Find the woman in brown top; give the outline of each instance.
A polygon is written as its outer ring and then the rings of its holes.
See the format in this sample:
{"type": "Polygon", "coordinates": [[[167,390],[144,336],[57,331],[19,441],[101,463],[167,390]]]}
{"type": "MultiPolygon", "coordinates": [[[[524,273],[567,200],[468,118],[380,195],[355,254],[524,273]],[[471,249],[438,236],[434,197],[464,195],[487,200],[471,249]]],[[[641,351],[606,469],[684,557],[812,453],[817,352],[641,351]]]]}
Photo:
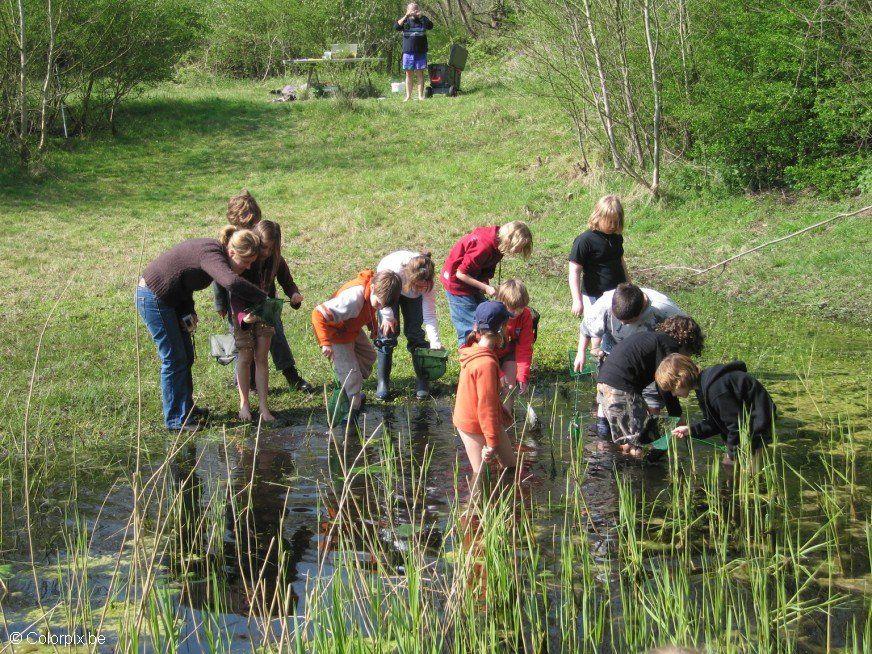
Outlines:
{"type": "Polygon", "coordinates": [[[262,303],[267,296],[262,290],[239,276],[257,259],[261,240],[252,232],[227,225],[222,231],[219,239],[200,238],[185,241],[158,256],[146,267],[136,292],[137,310],[156,344],[161,362],[161,388],[165,425],[170,431],[195,430],[195,426],[187,423],[189,416],[199,417],[193,401],[193,384],[191,369],[194,359],[192,333],[198,324],[192,293],[207,287],[213,280],[253,306],[262,303]]]}

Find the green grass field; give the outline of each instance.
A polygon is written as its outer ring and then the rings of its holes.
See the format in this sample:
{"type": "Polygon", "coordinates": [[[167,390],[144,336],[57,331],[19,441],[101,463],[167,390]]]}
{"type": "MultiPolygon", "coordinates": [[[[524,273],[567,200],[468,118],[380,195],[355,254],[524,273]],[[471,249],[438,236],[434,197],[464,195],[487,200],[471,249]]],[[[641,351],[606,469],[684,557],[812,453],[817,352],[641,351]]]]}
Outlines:
{"type": "MultiPolygon", "coordinates": [[[[829,204],[809,197],[743,196],[684,187],[679,166],[666,168],[667,199],[656,203],[621,179],[602,172],[580,173],[572,135],[549,104],[472,78],[463,96],[402,105],[397,96],[348,103],[326,100],[269,105],[266,91],[278,82],[166,85],[129,103],[120,122],[120,134],[58,144],[31,178],[7,170],[1,177],[0,288],[4,302],[0,331],[0,487],[0,561],[25,559],[30,537],[51,542],[58,527],[51,516],[76,512],[77,497],[101,497],[114,482],[125,488],[134,473],[166,460],[155,350],[133,307],[133,293],[141,268],[160,252],[185,238],[214,235],[222,225],[227,198],[246,187],[258,198],[265,216],[281,223],[285,235],[284,254],[306,299],[302,311],[285,310],[284,325],[302,373],[312,382],[332,382],[332,371],[320,354],[309,323],[309,310],[357,272],[397,248],[430,248],[439,264],[456,239],[474,226],[523,218],[534,229],[534,254],[528,262],[506,259],[500,275],[522,277],[542,318],[534,361],[539,387],[568,379],[566,352],[576,342],[577,322],[571,315],[565,263],[569,249],[599,195],[615,191],[625,197],[627,262],[636,282],[670,293],[707,331],[706,363],[741,358],[772,390],[782,418],[782,442],[798,436],[832,455],[821,435],[841,432],[850,444],[849,465],[868,470],[871,321],[869,216],[848,218],[744,258],[725,269],[692,279],[672,266],[703,267],[836,214],[869,205],[869,197],[829,204]],[[28,513],[19,508],[22,496],[30,499],[28,513]]],[[[205,440],[237,435],[237,393],[226,385],[231,370],[208,359],[208,334],[225,330],[205,291],[197,297],[200,320],[194,376],[199,401],[215,411],[205,440]]],[[[276,391],[270,408],[295,424],[322,410],[323,399],[276,391]]],[[[413,388],[407,355],[398,351],[394,385],[408,396],[413,388]]],[[[444,342],[454,341],[447,307],[441,294],[437,305],[444,342]]],[[[621,489],[621,519],[634,520],[635,502],[621,489]]],[[[458,370],[453,360],[442,389],[450,392],[458,370]]],[[[584,499],[573,494],[573,510],[580,519],[584,499]]],[[[623,543],[621,551],[641,558],[641,550],[623,543]]],[[[691,506],[672,507],[689,521],[691,506]]],[[[273,372],[272,387],[284,388],[284,380],[273,372]]],[[[571,586],[572,556],[563,559],[571,586]]],[[[722,569],[731,566],[724,539],[722,569]]],[[[565,548],[574,526],[563,526],[565,548]]],[[[764,586],[769,568],[755,572],[764,586]]],[[[725,522],[713,512],[712,529],[725,522]]]]}
{"type": "MultiPolygon", "coordinates": [[[[656,205],[620,180],[599,173],[578,174],[573,140],[555,111],[542,102],[473,81],[463,97],[403,105],[396,97],[345,104],[328,100],[268,105],[265,84],[235,83],[195,87],[167,86],[139,98],[125,113],[120,136],[70,141],[50,154],[38,179],[4,178],[0,262],[5,305],[2,332],[4,412],[9,428],[19,429],[40,326],[48,322],[35,380],[33,409],[51,425],[44,434],[88,431],[113,414],[132,416],[136,396],[135,333],[138,327],[130,298],[139,269],[160,251],[187,237],[214,235],[221,225],[227,197],[246,187],[256,195],[266,215],[284,225],[285,254],[307,300],[302,311],[285,313],[286,328],[303,371],[316,382],[330,380],[328,365],[320,357],[309,327],[308,310],[363,267],[373,267],[384,254],[400,247],[430,248],[439,262],[456,239],[473,226],[520,218],[530,222],[536,242],[530,262],[506,260],[501,275],[524,278],[544,319],[535,362],[541,370],[560,373],[576,332],[565,277],[567,252],[599,194],[616,191],[625,195],[628,215],[627,256],[630,272],[671,265],[703,267],[742,250],[863,204],[863,198],[835,205],[802,198],[741,197],[683,191],[656,205]]],[[[870,247],[868,219],[855,216],[749,256],[727,268],[684,283],[681,270],[659,269],[635,275],[637,280],[673,294],[710,332],[707,360],[738,357],[788,376],[809,366],[849,380],[835,395],[863,399],[868,393],[862,354],[868,353],[870,247]]],[[[231,410],[236,398],[221,385],[228,372],[207,360],[207,334],[222,329],[205,292],[198,301],[201,322],[196,383],[204,403],[231,410]]],[[[155,357],[147,337],[141,334],[147,425],[157,416],[155,357]]],[[[440,304],[440,322],[448,343],[451,329],[446,306],[440,304]]],[[[290,394],[276,399],[278,410],[303,400],[290,394]]]]}

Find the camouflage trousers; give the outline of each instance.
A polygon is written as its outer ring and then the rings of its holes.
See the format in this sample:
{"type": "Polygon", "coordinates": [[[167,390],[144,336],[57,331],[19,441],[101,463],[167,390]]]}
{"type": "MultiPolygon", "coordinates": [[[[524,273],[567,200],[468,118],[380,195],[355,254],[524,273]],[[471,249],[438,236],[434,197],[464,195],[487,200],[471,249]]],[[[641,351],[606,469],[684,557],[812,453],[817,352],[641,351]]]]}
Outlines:
{"type": "Polygon", "coordinates": [[[657,416],[650,414],[643,394],[616,389],[603,383],[597,383],[597,401],[603,411],[611,429],[612,439],[615,444],[622,445],[627,444],[639,447],[655,440],[657,429],[657,416]]]}

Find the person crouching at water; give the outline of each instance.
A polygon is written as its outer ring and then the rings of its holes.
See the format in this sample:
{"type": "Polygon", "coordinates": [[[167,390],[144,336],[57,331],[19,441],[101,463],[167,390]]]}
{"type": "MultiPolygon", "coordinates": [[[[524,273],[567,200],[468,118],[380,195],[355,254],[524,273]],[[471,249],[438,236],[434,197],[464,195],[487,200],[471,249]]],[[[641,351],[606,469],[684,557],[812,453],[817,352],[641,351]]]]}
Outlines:
{"type": "Polygon", "coordinates": [[[510,419],[503,407],[500,395],[500,366],[497,354],[504,341],[503,331],[510,314],[501,302],[485,301],[475,309],[473,330],[470,336],[470,344],[460,349],[460,373],[453,416],[453,421],[462,441],[474,475],[474,480],[470,485],[473,489],[484,465],[496,461],[513,476],[516,459],[505,428],[510,419]]]}
{"type": "Polygon", "coordinates": [[[362,329],[367,326],[372,334],[377,334],[376,312],[397,302],[402,288],[402,281],[396,273],[389,271],[375,273],[371,270],[362,270],[355,279],[346,283],[328,300],[315,307],[311,315],[312,325],[323,355],[332,361],[337,380],[342,387],[350,402],[351,410],[348,417],[349,424],[355,422],[364,404],[363,383],[370,375],[376,359],[376,352],[370,339],[362,329]]]}
{"type": "Polygon", "coordinates": [[[390,380],[394,350],[398,344],[398,337],[401,316],[408,349],[411,355],[416,377],[416,398],[425,400],[429,395],[429,384],[417,362],[415,350],[419,348],[443,349],[439,334],[435,306],[434,280],[435,268],[430,252],[420,253],[401,249],[388,255],[379,262],[376,272],[389,271],[396,273],[402,281],[402,291],[396,304],[384,307],[378,314],[378,337],[374,340],[378,354],[377,365],[377,377],[378,383],[375,395],[379,400],[387,401],[390,394],[390,380]]]}
{"type": "Polygon", "coordinates": [[[252,231],[230,228],[222,231],[220,239],[200,238],[187,240],[164,252],[146,266],[136,290],[135,299],[137,310],[156,345],[161,362],[161,389],[165,427],[172,431],[195,430],[194,421],[205,413],[194,406],[192,370],[194,355],[192,335],[198,322],[193,295],[194,291],[205,289],[213,280],[250,306],[261,304],[267,297],[266,293],[240,276],[259,256],[260,240],[252,231]]]}
{"type": "Polygon", "coordinates": [[[751,462],[752,469],[757,467],[763,446],[772,442],[773,422],[776,416],[776,407],[766,388],[754,377],[748,373],[745,362],[737,361],[723,365],[716,365],[702,370],[688,357],[681,354],[674,354],[665,358],[656,369],[655,378],[659,387],[679,398],[686,398],[694,390],[704,419],[689,426],[680,426],[673,430],[672,435],[679,438],[691,437],[705,440],[718,434],[722,437],[727,447],[724,464],[735,464],[743,434],[750,440],[751,462]]]}

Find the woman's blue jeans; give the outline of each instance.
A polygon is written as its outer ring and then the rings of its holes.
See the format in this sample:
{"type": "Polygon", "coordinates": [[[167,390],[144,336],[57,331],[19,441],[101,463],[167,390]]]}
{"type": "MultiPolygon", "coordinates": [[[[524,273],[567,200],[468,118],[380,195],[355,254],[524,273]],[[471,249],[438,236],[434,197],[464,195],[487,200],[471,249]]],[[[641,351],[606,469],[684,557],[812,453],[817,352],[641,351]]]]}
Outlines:
{"type": "Polygon", "coordinates": [[[458,347],[465,345],[468,334],[473,330],[475,311],[478,305],[484,301],[483,296],[474,295],[472,296],[454,295],[446,291],[446,295],[449,307],[450,317],[456,331],[458,339],[458,347]]]}
{"type": "Polygon", "coordinates": [[[194,352],[191,334],[181,329],[181,318],[176,309],[163,302],[147,287],[139,286],[136,290],[136,308],[157,347],[161,363],[160,381],[165,425],[169,429],[178,429],[182,427],[194,406],[193,399],[193,382],[191,370],[194,362],[194,352]]]}

